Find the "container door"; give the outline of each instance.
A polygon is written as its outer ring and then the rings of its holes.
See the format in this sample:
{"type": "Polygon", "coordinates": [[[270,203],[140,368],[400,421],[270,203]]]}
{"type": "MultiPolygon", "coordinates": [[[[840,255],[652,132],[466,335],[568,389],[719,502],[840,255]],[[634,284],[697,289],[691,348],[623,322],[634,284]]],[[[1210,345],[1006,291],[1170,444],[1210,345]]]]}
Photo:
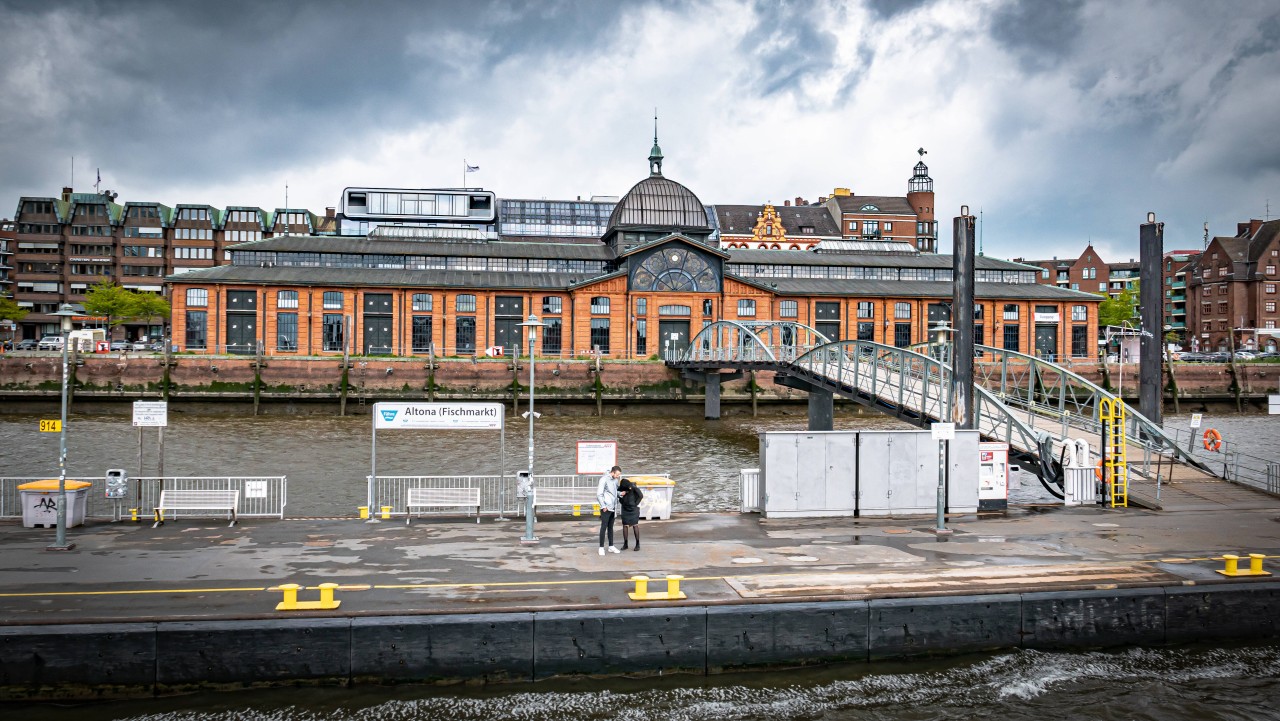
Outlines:
{"type": "Polygon", "coordinates": [[[766,459],[762,466],[762,498],[763,512],[766,517],[772,513],[787,512],[794,512],[797,508],[798,495],[797,482],[798,455],[795,434],[764,434],[764,455],[766,459]]]}
{"type": "Polygon", "coordinates": [[[826,471],[825,504],[824,508],[828,511],[852,514],[856,507],[856,498],[855,471],[857,463],[857,432],[826,433],[825,466],[826,471]]]}
{"type": "Polygon", "coordinates": [[[857,473],[857,492],[858,511],[860,515],[887,515],[890,507],[889,459],[893,450],[893,436],[887,433],[863,431],[858,434],[857,473]]]}
{"type": "Polygon", "coordinates": [[[803,511],[818,511],[826,509],[826,436],[819,434],[799,434],[797,438],[796,450],[798,467],[797,509],[803,511]]]}

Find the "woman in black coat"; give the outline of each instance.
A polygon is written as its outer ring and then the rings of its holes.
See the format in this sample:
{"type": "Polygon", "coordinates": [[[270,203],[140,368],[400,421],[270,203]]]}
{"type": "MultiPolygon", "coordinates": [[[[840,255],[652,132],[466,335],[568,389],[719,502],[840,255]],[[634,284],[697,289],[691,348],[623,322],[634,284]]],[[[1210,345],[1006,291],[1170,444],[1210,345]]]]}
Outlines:
{"type": "Polygon", "coordinates": [[[623,529],[624,543],[621,549],[626,550],[628,546],[628,528],[634,536],[635,540],[634,551],[640,551],[640,542],[638,530],[639,515],[639,506],[643,498],[643,492],[628,479],[623,478],[618,486],[620,513],[623,529]]]}

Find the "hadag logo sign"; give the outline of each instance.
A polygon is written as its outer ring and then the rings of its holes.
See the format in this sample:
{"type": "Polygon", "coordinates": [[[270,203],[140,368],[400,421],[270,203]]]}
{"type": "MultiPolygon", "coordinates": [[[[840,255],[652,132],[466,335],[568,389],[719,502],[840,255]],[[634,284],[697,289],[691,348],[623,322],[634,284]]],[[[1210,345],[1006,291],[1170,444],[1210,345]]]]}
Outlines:
{"type": "Polygon", "coordinates": [[[425,429],[448,430],[502,430],[504,422],[504,406],[499,403],[412,403],[382,402],[375,404],[375,429],[425,429]]]}

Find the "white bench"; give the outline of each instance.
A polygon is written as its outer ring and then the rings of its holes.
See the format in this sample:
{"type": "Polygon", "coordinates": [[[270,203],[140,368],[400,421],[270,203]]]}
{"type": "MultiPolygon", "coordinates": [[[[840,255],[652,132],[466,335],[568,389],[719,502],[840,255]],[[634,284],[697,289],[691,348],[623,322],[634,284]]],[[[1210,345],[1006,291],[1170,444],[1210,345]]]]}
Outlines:
{"type": "Polygon", "coordinates": [[[236,512],[239,496],[239,490],[162,490],[158,505],[154,508],[155,520],[153,528],[164,524],[164,511],[170,511],[176,519],[176,511],[205,510],[227,511],[230,521],[229,528],[237,523],[236,512]]]}
{"type": "Polygon", "coordinates": [[[480,511],[481,507],[480,488],[409,488],[407,492],[406,512],[407,510],[406,525],[410,524],[413,517],[415,508],[436,507],[459,507],[474,508],[476,513],[476,522],[480,523],[480,511]]]}
{"type": "Polygon", "coordinates": [[[593,486],[572,486],[568,487],[534,487],[531,505],[535,512],[538,506],[565,506],[574,507],[576,515],[580,515],[580,508],[584,506],[592,508],[597,504],[597,488],[593,486]]]}

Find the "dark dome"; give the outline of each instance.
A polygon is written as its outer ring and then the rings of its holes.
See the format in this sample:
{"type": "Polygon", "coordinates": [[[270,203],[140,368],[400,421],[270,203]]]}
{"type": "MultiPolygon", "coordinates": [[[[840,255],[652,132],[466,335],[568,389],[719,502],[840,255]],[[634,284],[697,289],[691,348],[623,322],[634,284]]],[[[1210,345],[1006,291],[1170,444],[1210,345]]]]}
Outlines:
{"type": "Polygon", "coordinates": [[[609,229],[623,226],[643,227],[711,229],[703,204],[691,191],[681,184],[656,174],[644,179],[635,185],[615,207],[608,224],[609,229]]]}

